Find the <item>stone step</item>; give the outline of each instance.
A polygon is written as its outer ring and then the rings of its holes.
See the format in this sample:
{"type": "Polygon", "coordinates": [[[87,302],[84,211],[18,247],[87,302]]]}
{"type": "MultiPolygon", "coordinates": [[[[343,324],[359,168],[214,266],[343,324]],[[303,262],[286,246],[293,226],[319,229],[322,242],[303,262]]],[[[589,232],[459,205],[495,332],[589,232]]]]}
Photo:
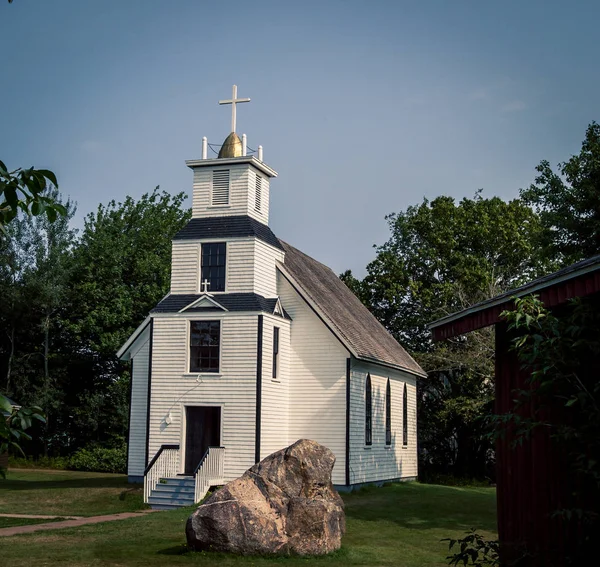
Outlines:
{"type": "Polygon", "coordinates": [[[194,495],[195,491],[195,486],[180,485],[164,484],[157,483],[156,487],[153,492],[176,494],[189,494],[194,495]]]}
{"type": "Polygon", "coordinates": [[[194,477],[169,477],[167,478],[161,478],[157,484],[158,485],[169,485],[176,486],[195,487],[195,481],[194,477]]]}
{"type": "Polygon", "coordinates": [[[154,508],[155,505],[165,506],[178,507],[190,506],[194,504],[194,500],[193,495],[189,498],[181,498],[183,497],[174,498],[169,495],[165,496],[159,495],[153,492],[147,501],[149,505],[154,508]]]}

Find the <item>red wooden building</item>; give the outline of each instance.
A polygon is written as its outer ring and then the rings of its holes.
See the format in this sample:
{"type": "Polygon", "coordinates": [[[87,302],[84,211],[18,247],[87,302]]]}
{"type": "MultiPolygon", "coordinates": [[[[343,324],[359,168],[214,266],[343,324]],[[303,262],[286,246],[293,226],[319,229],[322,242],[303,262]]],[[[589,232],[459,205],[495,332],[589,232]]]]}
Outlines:
{"type": "MultiPolygon", "coordinates": [[[[572,484],[565,462],[546,430],[537,427],[529,440],[515,447],[510,432],[496,444],[498,523],[499,538],[503,551],[503,565],[508,565],[511,557],[518,557],[525,547],[531,556],[518,565],[534,566],[565,565],[563,558],[572,554],[577,534],[569,534],[555,514],[556,510],[574,507],[572,484]]],[[[496,392],[496,414],[506,414],[514,408],[514,389],[523,389],[528,376],[510,348],[510,338],[506,323],[500,319],[500,313],[513,307],[512,298],[535,294],[556,313],[572,298],[579,297],[600,298],[600,256],[595,256],[496,297],[434,322],[430,326],[435,341],[462,335],[494,324],[496,340],[495,384],[496,392]]],[[[600,361],[591,361],[590,368],[598,370],[600,361]]]]}

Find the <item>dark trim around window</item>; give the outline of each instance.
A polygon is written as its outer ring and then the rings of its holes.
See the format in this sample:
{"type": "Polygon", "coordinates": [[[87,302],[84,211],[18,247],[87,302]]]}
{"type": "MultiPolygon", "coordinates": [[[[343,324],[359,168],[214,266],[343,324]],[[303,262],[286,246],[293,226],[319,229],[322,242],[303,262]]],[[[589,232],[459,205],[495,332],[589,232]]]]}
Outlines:
{"type": "Polygon", "coordinates": [[[386,388],[385,413],[385,441],[386,445],[390,446],[392,442],[391,421],[391,389],[390,380],[388,377],[386,388]]]}
{"type": "Polygon", "coordinates": [[[221,321],[190,321],[189,369],[189,372],[218,373],[220,368],[220,339],[221,321]]]}
{"type": "Polygon", "coordinates": [[[366,382],[365,387],[365,445],[372,445],[372,390],[370,374],[367,374],[366,382]]]}
{"type": "Polygon", "coordinates": [[[273,361],[272,378],[277,380],[278,371],[279,347],[279,343],[280,327],[273,327],[273,361]]]}
{"type": "Polygon", "coordinates": [[[408,426],[407,403],[407,389],[406,384],[404,384],[403,395],[403,444],[404,446],[408,445],[408,426]]]}
{"type": "Polygon", "coordinates": [[[226,261],[227,247],[225,242],[213,242],[211,243],[202,243],[201,249],[200,291],[204,290],[202,283],[206,280],[209,282],[208,293],[217,292],[224,292],[226,288],[226,261]]]}

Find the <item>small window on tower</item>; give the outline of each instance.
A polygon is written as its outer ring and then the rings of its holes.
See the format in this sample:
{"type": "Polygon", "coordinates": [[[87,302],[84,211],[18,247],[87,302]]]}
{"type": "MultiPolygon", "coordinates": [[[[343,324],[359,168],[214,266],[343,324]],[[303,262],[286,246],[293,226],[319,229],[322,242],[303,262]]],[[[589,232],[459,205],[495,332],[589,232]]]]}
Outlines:
{"type": "Polygon", "coordinates": [[[260,211],[261,209],[262,191],[262,177],[258,175],[256,175],[255,188],[255,207],[256,211],[260,211]]]}
{"type": "Polygon", "coordinates": [[[229,205],[230,174],[230,170],[213,170],[211,206],[216,206],[229,205]]]}
{"type": "Polygon", "coordinates": [[[221,242],[215,243],[204,243],[201,247],[201,286],[206,280],[208,283],[208,292],[220,292],[225,291],[226,273],[226,243],[221,242]]]}

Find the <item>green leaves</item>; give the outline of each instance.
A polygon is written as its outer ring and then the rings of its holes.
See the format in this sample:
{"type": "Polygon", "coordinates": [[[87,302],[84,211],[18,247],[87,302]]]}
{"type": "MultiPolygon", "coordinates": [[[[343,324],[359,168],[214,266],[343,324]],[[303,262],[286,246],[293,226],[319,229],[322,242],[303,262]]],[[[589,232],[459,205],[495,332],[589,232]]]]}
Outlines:
{"type": "Polygon", "coordinates": [[[571,157],[568,161],[558,164],[558,173],[554,172],[549,162],[544,160],[537,167],[538,176],[530,187],[521,190],[521,198],[539,213],[544,229],[538,241],[541,252],[551,261],[559,261],[563,266],[600,253],[600,125],[592,121],[587,129],[580,153],[571,157]]]}
{"type": "MultiPolygon", "coordinates": [[[[15,406],[4,396],[0,393],[0,454],[6,453],[10,448],[24,456],[20,443],[24,440],[29,440],[32,438],[24,431],[31,427],[34,421],[39,421],[45,423],[45,418],[42,410],[38,407],[19,407],[15,406]]],[[[4,471],[0,468],[0,476],[5,477],[4,471]]]]}
{"type": "Polygon", "coordinates": [[[0,161],[0,231],[6,233],[5,228],[17,215],[21,210],[24,214],[37,216],[45,213],[50,221],[54,222],[58,215],[66,215],[66,209],[61,205],[57,203],[47,195],[49,188],[58,186],[55,174],[51,171],[43,169],[39,170],[33,168],[9,171],[4,163],[0,161]]]}

